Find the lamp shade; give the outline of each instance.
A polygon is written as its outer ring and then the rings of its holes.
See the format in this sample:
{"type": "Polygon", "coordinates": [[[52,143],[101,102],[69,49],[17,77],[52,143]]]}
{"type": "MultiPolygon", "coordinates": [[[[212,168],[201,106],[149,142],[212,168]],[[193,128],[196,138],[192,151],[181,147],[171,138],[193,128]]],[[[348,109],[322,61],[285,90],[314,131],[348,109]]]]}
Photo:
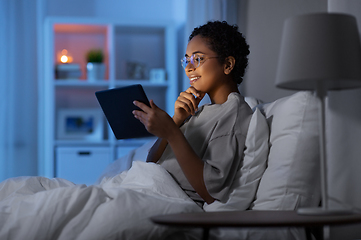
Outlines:
{"type": "Polygon", "coordinates": [[[361,52],[360,39],[355,17],[345,14],[317,13],[298,16],[287,19],[284,25],[283,33],[281,43],[281,47],[276,77],[276,86],[281,88],[297,90],[314,90],[320,86],[326,90],[334,90],[361,87],[361,52]]]}

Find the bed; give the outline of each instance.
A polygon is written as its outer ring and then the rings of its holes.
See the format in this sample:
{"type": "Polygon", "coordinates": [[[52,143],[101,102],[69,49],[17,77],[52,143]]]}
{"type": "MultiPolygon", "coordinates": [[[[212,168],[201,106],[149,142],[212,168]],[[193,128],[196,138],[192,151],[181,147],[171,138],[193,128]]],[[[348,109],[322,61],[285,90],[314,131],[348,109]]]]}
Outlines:
{"type": "MultiPolygon", "coordinates": [[[[319,168],[318,163],[317,103],[311,92],[299,92],[287,97],[279,99],[271,103],[263,104],[252,98],[245,98],[254,110],[246,141],[246,149],[243,163],[231,188],[227,202],[214,202],[201,208],[189,198],[164,169],[156,164],[144,162],[147,152],[152,145],[151,141],[111,164],[107,167],[94,185],[77,185],[64,179],[50,179],[42,177],[24,177],[12,178],[0,183],[0,239],[140,239],[199,239],[202,232],[195,229],[175,229],[154,224],[150,219],[151,216],[176,213],[212,211],[275,210],[294,210],[300,207],[316,207],[320,201],[320,195],[318,175],[319,168]],[[120,169],[125,161],[133,166],[128,170],[120,169]]],[[[243,230],[233,229],[213,229],[209,239],[305,239],[304,232],[296,228],[273,230],[247,229],[243,230]]]]}

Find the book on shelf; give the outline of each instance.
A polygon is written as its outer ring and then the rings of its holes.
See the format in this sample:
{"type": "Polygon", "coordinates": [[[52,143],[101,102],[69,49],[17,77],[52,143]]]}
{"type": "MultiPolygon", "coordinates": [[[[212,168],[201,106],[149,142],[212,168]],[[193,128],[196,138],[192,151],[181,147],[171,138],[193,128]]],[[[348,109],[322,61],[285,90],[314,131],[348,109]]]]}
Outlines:
{"type": "Polygon", "coordinates": [[[79,64],[70,64],[66,63],[64,64],[60,64],[56,65],[55,72],[56,79],[78,79],[80,78],[82,74],[81,69],[79,64]]]}

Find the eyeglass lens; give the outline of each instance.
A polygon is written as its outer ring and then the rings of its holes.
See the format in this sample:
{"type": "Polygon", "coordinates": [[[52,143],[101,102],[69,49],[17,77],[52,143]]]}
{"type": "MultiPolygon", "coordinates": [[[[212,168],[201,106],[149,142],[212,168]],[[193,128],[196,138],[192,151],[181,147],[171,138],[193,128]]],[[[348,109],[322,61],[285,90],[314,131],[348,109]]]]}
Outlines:
{"type": "Polygon", "coordinates": [[[182,66],[185,69],[189,63],[190,62],[194,67],[195,68],[199,67],[200,63],[200,56],[194,54],[189,57],[185,57],[181,60],[182,66]]]}

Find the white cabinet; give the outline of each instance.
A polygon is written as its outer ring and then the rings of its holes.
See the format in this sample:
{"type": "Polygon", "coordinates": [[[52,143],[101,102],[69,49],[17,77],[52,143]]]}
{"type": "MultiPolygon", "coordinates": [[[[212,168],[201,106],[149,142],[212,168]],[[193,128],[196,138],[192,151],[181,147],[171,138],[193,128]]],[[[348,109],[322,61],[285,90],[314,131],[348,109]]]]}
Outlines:
{"type": "Polygon", "coordinates": [[[108,152],[111,161],[117,159],[117,149],[124,147],[124,150],[140,146],[150,139],[141,139],[116,140],[103,115],[94,93],[99,90],[136,84],[141,84],[149,98],[154,100],[157,105],[172,115],[174,103],[178,95],[178,89],[177,72],[180,68],[178,62],[176,44],[176,28],[172,23],[166,22],[138,21],[137,22],[79,18],[48,18],[44,26],[43,71],[40,75],[39,92],[39,175],[49,177],[67,176],[64,171],[73,171],[72,166],[68,166],[69,170],[60,170],[56,164],[61,164],[58,160],[62,157],[61,149],[69,147],[83,147],[90,150],[101,148],[108,152]],[[105,71],[104,78],[97,80],[88,80],[86,67],[87,63],[86,56],[90,49],[101,49],[104,54],[105,71]],[[149,77],[153,69],[164,71],[166,77],[164,81],[157,79],[153,82],[149,77]],[[76,73],[66,72],[65,76],[56,74],[56,70],[78,68],[76,73]],[[61,63],[60,58],[65,52],[68,59],[72,59],[72,63],[61,63]]]}
{"type": "Polygon", "coordinates": [[[94,184],[103,171],[112,161],[109,147],[56,147],[56,162],[55,175],[60,178],[64,178],[77,184],[85,184],[89,185],[94,184]]]}

